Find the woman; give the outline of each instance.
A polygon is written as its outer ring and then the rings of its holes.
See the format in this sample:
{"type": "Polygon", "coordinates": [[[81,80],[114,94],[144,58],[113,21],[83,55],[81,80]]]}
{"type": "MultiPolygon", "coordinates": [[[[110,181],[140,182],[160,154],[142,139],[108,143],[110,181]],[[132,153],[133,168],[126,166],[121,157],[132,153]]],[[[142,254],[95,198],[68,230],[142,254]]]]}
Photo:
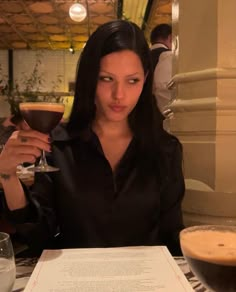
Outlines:
{"type": "Polygon", "coordinates": [[[152,82],[153,76],[149,49],[143,33],[135,24],[120,19],[102,25],[92,34],[81,55],[77,74],[75,98],[71,116],[63,136],[55,138],[51,149],[49,136],[35,131],[20,131],[10,139],[0,157],[0,169],[2,185],[4,189],[9,218],[15,223],[17,232],[31,247],[39,249],[51,246],[56,235],[60,248],[87,247],[108,247],[138,245],[166,245],[173,254],[180,254],[178,234],[183,227],[181,209],[181,204],[184,193],[184,183],[182,171],[182,153],[181,146],[177,139],[164,131],[162,125],[163,118],[155,105],[155,100],[152,94],[152,82]],[[27,190],[18,180],[15,174],[16,165],[25,161],[33,163],[43,149],[51,153],[54,164],[61,168],[59,172],[49,174],[42,173],[36,174],[33,190],[27,190]]]}

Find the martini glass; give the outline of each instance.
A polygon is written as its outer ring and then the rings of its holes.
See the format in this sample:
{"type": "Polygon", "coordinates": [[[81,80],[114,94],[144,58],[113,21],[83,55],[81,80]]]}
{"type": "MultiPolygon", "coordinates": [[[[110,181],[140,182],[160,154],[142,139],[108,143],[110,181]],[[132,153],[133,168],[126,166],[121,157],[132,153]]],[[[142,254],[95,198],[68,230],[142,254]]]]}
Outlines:
{"type": "MultiPolygon", "coordinates": [[[[24,102],[19,105],[21,113],[24,119],[30,127],[30,128],[46,134],[48,134],[57,126],[61,119],[63,115],[64,111],[64,104],[59,103],[39,102],[24,102]]],[[[41,158],[38,165],[29,169],[35,172],[51,172],[60,170],[59,168],[52,166],[47,163],[45,152],[46,151],[42,150],[41,158]]]]}
{"type": "Polygon", "coordinates": [[[203,285],[211,291],[220,292],[231,292],[236,291],[236,226],[212,225],[202,225],[198,226],[193,226],[185,229],[180,232],[180,240],[182,252],[192,271],[195,275],[201,281],[203,285]]]}

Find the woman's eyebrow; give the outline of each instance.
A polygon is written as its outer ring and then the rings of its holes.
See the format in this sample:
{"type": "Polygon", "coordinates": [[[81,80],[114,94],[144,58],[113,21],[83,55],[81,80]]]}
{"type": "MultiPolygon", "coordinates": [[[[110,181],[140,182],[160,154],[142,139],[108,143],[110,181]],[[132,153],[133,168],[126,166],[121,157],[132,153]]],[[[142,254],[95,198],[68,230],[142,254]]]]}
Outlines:
{"type": "MultiPolygon", "coordinates": [[[[100,70],[101,71],[98,73],[102,74],[106,74],[115,75],[117,74],[104,70],[100,70]]],[[[133,73],[128,74],[125,76],[129,77],[136,76],[136,75],[140,75],[143,73],[139,72],[135,72],[133,73]]]]}

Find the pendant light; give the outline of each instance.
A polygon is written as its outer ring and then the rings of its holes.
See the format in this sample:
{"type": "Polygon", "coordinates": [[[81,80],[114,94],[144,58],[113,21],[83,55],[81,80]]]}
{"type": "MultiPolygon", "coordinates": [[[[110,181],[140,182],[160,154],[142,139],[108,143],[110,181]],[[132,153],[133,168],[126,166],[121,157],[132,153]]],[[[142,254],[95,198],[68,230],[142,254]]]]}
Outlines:
{"type": "Polygon", "coordinates": [[[86,18],[87,14],[86,8],[81,4],[80,3],[76,3],[72,5],[69,10],[69,14],[71,19],[76,22],[81,22],[86,18]]]}

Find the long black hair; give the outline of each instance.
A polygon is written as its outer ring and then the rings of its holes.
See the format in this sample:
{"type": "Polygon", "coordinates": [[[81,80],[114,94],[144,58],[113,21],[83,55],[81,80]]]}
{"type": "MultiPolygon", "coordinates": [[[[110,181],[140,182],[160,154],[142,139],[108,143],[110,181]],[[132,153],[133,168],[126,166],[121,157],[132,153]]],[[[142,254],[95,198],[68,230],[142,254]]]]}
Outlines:
{"type": "Polygon", "coordinates": [[[141,60],[146,78],[138,103],[128,117],[129,125],[135,137],[139,142],[140,151],[144,154],[153,156],[153,151],[157,151],[161,136],[166,136],[166,132],[163,129],[163,117],[156,105],[155,99],[152,93],[153,76],[153,72],[149,47],[145,38],[143,31],[134,23],[123,20],[116,20],[104,24],[98,27],[96,31],[90,37],[80,57],[77,70],[77,76],[75,86],[75,96],[71,115],[67,126],[69,130],[78,131],[84,130],[90,126],[95,116],[96,107],[95,106],[95,95],[100,67],[100,62],[102,57],[111,53],[124,50],[130,50],[136,53],[141,60]]]}

